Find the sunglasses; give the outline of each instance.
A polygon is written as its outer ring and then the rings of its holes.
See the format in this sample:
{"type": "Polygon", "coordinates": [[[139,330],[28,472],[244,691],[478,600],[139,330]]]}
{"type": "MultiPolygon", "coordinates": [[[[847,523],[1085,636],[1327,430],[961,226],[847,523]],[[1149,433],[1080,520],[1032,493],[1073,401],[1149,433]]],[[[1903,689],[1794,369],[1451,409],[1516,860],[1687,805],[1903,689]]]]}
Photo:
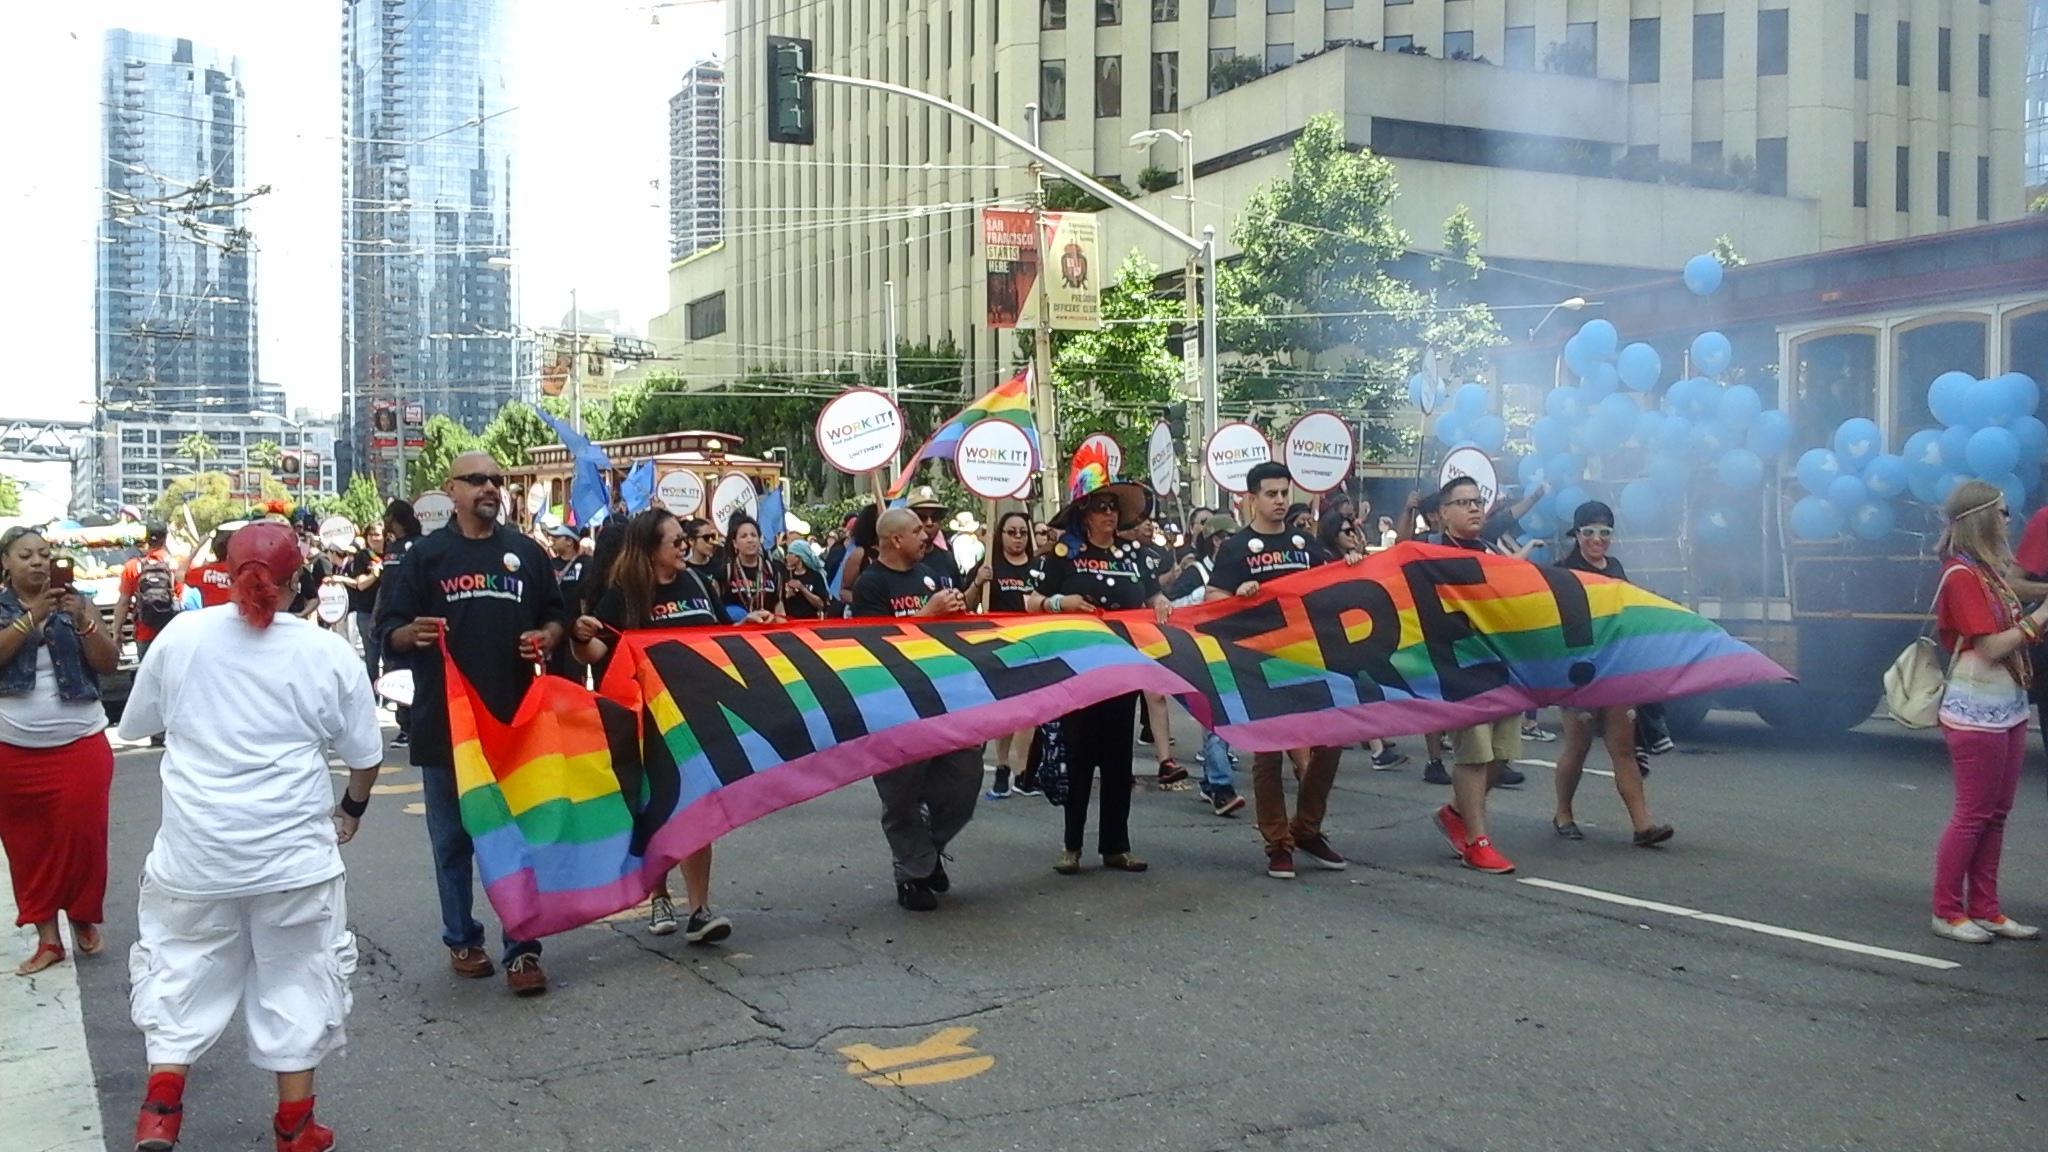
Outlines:
{"type": "Polygon", "coordinates": [[[507,476],[502,473],[488,473],[478,472],[451,476],[450,479],[464,483],[471,486],[480,487],[487,485],[502,488],[507,484],[507,476]]]}
{"type": "Polygon", "coordinates": [[[1004,529],[1002,534],[1007,537],[1024,537],[1030,534],[1022,529],[1004,529]]]}
{"type": "Polygon", "coordinates": [[[1119,504],[1112,499],[1087,503],[1083,507],[1086,512],[1118,511],[1119,504]]]}
{"type": "Polygon", "coordinates": [[[920,521],[926,523],[935,523],[943,518],[943,513],[936,511],[918,511],[917,515],[920,521]]]}
{"type": "Polygon", "coordinates": [[[1614,534],[1614,529],[1608,526],[1600,525],[1589,525],[1577,528],[1576,533],[1579,537],[1601,540],[1610,539],[1614,534]]]}

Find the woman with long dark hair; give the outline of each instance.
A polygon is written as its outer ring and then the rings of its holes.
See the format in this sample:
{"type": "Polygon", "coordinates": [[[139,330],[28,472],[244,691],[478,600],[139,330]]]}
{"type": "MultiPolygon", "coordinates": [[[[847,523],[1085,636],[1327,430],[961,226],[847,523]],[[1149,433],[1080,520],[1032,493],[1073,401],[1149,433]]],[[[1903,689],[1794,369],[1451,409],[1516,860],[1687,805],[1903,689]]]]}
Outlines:
{"type": "Polygon", "coordinates": [[[56,577],[55,557],[47,539],[31,528],[12,528],[0,537],[0,845],[5,847],[18,911],[16,925],[35,925],[39,945],[15,973],[29,976],[66,959],[58,923],[60,911],[71,920],[74,946],[81,955],[97,955],[105,945],[100,931],[107,874],[108,806],[113,763],[98,678],[116,671],[119,649],[92,602],[56,577]]]}
{"type": "Polygon", "coordinates": [[[727,617],[735,623],[765,624],[783,620],[781,585],[764,550],[762,533],[756,520],[743,511],[736,511],[729,519],[726,534],[729,551],[724,596],[727,617]]]}
{"type": "MultiPolygon", "coordinates": [[[[608,662],[613,646],[607,639],[632,630],[715,626],[723,622],[717,588],[689,565],[685,525],[664,509],[653,509],[634,516],[625,529],[622,545],[609,577],[609,586],[592,613],[578,617],[571,633],[578,659],[595,666],[608,662]]],[[[712,852],[709,845],[683,860],[680,867],[690,908],[685,934],[689,943],[714,943],[731,935],[731,921],[708,910],[712,852]]],[[[657,936],[676,932],[678,922],[665,874],[651,897],[649,931],[657,936]]]]}
{"type": "MultiPolygon", "coordinates": [[[[996,524],[996,548],[985,558],[975,581],[988,587],[988,610],[992,613],[1021,613],[1026,611],[1035,563],[1032,548],[1032,520],[1028,514],[1014,510],[1001,515],[996,524]]],[[[1002,800],[1017,792],[1035,796],[1037,790],[1023,786],[1035,729],[1026,729],[999,737],[995,744],[996,772],[994,784],[985,795],[988,800],[1002,800]]],[[[970,607],[977,603],[970,598],[970,607]]]]}

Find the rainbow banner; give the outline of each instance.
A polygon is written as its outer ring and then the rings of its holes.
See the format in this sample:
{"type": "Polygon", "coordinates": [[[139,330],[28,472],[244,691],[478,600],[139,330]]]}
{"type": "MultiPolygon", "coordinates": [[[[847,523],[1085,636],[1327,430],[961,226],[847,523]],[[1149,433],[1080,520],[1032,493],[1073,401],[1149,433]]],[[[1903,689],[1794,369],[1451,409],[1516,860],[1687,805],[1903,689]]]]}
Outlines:
{"type": "Polygon", "coordinates": [[[889,499],[897,499],[909,488],[920,464],[928,460],[954,461],[961,438],[969,427],[985,419],[1000,419],[1017,425],[1025,431],[1035,454],[1040,446],[1031,408],[1032,366],[1028,364],[1013,376],[980,397],[937,429],[913,454],[887,493],[889,499]]]}
{"type": "Polygon", "coordinates": [[[1258,594],[1176,611],[1164,625],[1149,610],[1092,616],[1000,616],[839,622],[630,634],[622,640],[600,697],[558,678],[538,681],[509,725],[497,722],[449,667],[450,717],[465,826],[473,833],[488,895],[512,935],[531,938],[572,928],[638,903],[671,865],[737,826],[878,773],[1038,724],[1102,699],[1143,689],[1172,695],[1234,747],[1254,752],[1459,728],[1539,706],[1595,707],[1648,702],[1788,677],[1781,668],[1706,620],[1635,586],[1498,556],[1408,543],[1354,565],[1331,565],[1268,584],[1258,594]]]}

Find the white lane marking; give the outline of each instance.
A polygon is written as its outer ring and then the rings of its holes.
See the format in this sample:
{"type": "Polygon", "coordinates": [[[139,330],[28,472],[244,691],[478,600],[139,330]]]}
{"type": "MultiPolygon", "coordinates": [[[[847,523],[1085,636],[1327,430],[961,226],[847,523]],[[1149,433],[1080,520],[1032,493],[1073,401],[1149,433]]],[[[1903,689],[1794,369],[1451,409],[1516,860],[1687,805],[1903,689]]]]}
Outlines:
{"type": "MultiPolygon", "coordinates": [[[[1535,759],[1520,759],[1510,762],[1516,765],[1538,767],[1555,770],[1556,766],[1555,762],[1535,759]]],[[[1615,775],[1611,770],[1603,770],[1587,766],[1581,770],[1586,773],[1611,778],[1615,775]]]]}
{"type": "MultiPolygon", "coordinates": [[[[18,946],[0,959],[7,967],[0,974],[0,1147],[31,1152],[86,1152],[105,1148],[100,1111],[83,1027],[74,948],[67,960],[31,977],[16,977],[11,970],[35,948],[33,932],[0,935],[18,946]]],[[[17,910],[10,885],[0,885],[0,923],[12,924],[17,910]]],[[[106,951],[89,962],[121,964],[125,958],[110,943],[106,951]]],[[[0,850],[0,872],[6,872],[6,855],[0,850]]]]}
{"type": "Polygon", "coordinates": [[[1842,951],[1941,970],[1950,970],[1962,967],[1958,962],[1906,952],[1648,900],[1576,885],[1532,877],[1519,877],[1518,883],[1618,905],[1642,909],[1816,945],[1842,951]]]}

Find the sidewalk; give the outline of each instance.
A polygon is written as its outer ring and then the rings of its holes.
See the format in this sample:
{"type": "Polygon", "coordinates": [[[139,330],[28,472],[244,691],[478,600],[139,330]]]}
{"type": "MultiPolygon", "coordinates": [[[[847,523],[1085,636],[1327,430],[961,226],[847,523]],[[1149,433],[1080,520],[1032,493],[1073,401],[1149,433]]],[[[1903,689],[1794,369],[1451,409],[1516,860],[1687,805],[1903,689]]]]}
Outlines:
{"type": "MultiPolygon", "coordinates": [[[[0,973],[0,1147],[15,1152],[95,1152],[106,1147],[86,1042],[73,957],[32,977],[16,977],[11,969],[33,950],[33,930],[25,927],[11,930],[0,973]]],[[[10,884],[0,884],[0,924],[12,925],[17,913],[10,884]]],[[[0,872],[5,870],[6,856],[0,851],[0,872]]]]}

